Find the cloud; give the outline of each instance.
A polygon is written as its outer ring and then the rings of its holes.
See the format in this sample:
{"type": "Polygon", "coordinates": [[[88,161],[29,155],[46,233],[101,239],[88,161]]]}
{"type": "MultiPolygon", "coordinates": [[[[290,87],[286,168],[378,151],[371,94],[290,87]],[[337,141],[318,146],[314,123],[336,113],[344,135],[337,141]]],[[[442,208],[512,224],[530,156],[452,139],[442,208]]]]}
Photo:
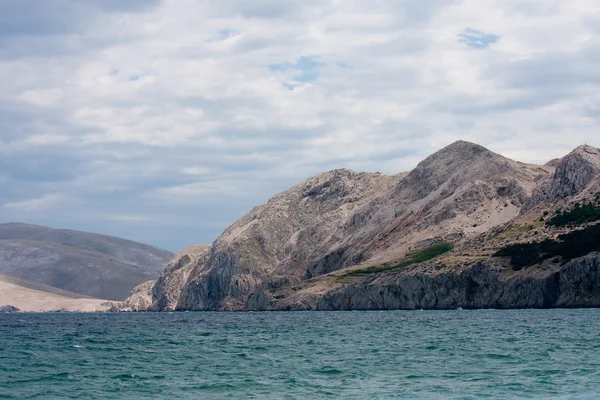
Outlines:
{"type": "Polygon", "coordinates": [[[275,0],[200,2],[189,0],[156,1],[54,0],[43,1],[3,1],[0,18],[0,204],[21,204],[56,193],[62,198],[38,210],[2,206],[0,220],[17,220],[122,235],[177,250],[187,244],[211,242],[225,227],[256,204],[317,172],[342,167],[393,174],[413,167],[418,160],[456,139],[472,140],[504,154],[534,163],[560,156],[584,141],[599,146],[597,137],[599,117],[600,7],[595,0],[524,2],[496,0],[377,1],[341,0],[289,2],[275,0]]]}
{"type": "Polygon", "coordinates": [[[105,32],[94,32],[93,27],[103,25],[107,18],[118,16],[122,19],[134,13],[144,12],[156,7],[160,4],[160,0],[133,0],[129,1],[111,0],[84,0],[75,2],[70,0],[45,0],[41,2],[34,0],[5,0],[0,5],[0,59],[10,59],[24,57],[39,56],[54,57],[80,54],[103,47],[111,47],[119,35],[105,26],[105,32]]]}
{"type": "Polygon", "coordinates": [[[150,221],[150,217],[146,216],[136,215],[112,215],[107,217],[109,220],[122,222],[129,223],[134,223],[145,222],[150,221]]]}
{"type": "Polygon", "coordinates": [[[48,194],[41,197],[15,202],[9,202],[2,205],[2,208],[9,210],[16,210],[29,212],[36,211],[44,210],[49,208],[59,203],[63,199],[61,195],[57,194],[48,194]]]}

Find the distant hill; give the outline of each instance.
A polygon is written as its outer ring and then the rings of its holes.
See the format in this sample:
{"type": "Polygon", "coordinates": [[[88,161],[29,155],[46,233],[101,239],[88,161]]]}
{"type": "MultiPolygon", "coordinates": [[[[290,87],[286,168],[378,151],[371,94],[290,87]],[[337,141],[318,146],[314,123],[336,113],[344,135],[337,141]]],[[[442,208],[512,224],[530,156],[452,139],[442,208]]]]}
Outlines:
{"type": "Polygon", "coordinates": [[[135,286],[142,282],[157,278],[159,273],[173,256],[171,252],[151,246],[115,237],[70,230],[54,229],[47,227],[17,223],[0,224],[0,274],[36,282],[56,288],[97,298],[116,300],[123,300],[135,286]]]}

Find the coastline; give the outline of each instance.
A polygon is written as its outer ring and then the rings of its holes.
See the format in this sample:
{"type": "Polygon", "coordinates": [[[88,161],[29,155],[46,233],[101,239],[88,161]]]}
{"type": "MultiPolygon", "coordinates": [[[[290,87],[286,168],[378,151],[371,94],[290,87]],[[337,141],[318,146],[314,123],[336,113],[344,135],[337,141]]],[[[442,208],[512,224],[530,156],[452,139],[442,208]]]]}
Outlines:
{"type": "Polygon", "coordinates": [[[65,312],[103,312],[108,311],[117,303],[101,299],[85,298],[72,298],[42,291],[28,288],[11,283],[0,281],[0,307],[11,306],[20,310],[17,312],[54,312],[58,311],[65,312]]]}

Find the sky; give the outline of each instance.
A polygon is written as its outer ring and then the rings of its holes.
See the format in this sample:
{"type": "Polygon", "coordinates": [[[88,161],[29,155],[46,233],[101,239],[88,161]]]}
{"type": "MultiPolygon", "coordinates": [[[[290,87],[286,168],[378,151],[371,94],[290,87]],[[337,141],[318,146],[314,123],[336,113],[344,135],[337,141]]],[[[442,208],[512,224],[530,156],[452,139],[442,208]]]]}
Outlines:
{"type": "Polygon", "coordinates": [[[338,168],[393,174],[411,169],[423,158],[458,139],[468,140],[520,161],[542,163],[565,154],[582,143],[600,146],[600,1],[594,0],[161,0],[0,0],[0,222],[23,222],[109,234],[159,246],[174,251],[193,244],[213,242],[222,231],[256,204],[316,173],[338,168]]]}

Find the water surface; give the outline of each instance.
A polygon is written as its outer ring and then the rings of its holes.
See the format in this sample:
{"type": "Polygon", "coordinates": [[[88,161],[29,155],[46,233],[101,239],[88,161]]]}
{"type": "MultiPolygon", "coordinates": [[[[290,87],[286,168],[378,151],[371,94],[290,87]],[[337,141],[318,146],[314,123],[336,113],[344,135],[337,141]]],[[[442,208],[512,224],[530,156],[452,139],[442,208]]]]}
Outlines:
{"type": "Polygon", "coordinates": [[[64,313],[0,315],[0,398],[17,399],[213,399],[227,398],[288,399],[327,398],[361,399],[446,398],[468,399],[483,398],[560,398],[593,399],[600,396],[600,309],[582,310],[438,311],[330,312],[77,314],[64,313]]]}

